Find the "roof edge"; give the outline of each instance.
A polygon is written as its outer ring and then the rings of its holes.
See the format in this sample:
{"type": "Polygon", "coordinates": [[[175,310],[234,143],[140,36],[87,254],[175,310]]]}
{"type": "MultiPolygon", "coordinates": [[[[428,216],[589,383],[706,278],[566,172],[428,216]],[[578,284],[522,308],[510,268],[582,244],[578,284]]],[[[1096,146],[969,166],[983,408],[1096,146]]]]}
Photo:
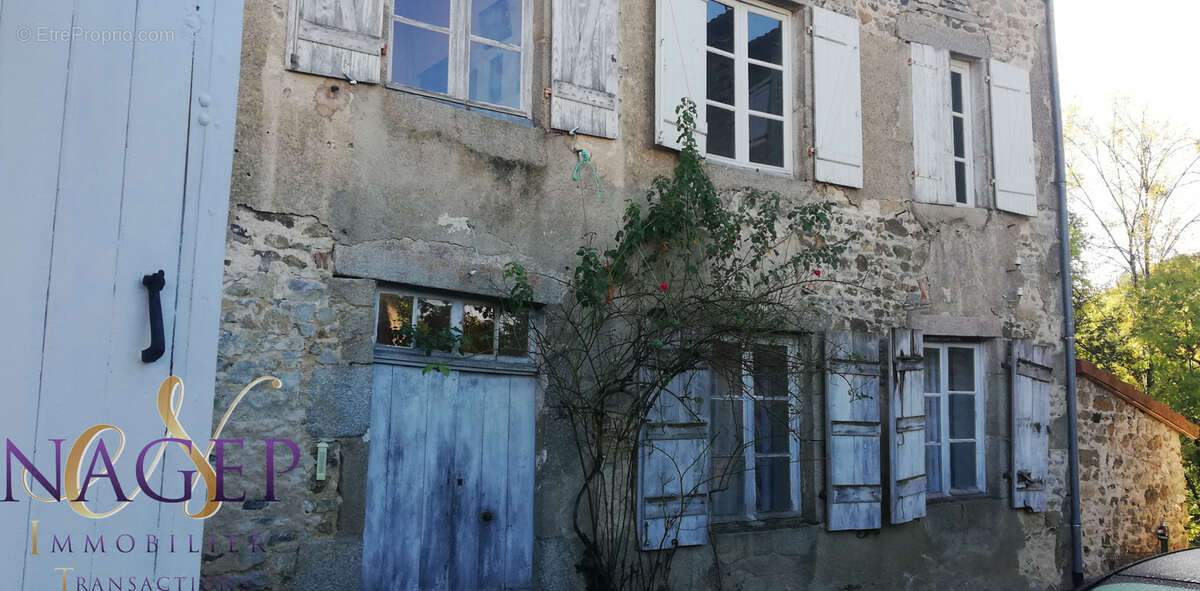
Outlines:
{"type": "Polygon", "coordinates": [[[1076,374],[1085,377],[1174,430],[1193,439],[1200,439],[1200,427],[1162,403],[1151,398],[1150,396],[1112,374],[1099,368],[1088,361],[1076,359],[1076,374]]]}

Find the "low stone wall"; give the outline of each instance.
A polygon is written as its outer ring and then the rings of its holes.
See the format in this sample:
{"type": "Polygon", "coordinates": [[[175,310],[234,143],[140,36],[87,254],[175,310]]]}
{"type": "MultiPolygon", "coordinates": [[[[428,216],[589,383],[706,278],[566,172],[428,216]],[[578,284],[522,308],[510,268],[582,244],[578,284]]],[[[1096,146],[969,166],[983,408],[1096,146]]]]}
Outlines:
{"type": "Polygon", "coordinates": [[[1158,552],[1159,542],[1154,530],[1164,522],[1169,529],[1169,547],[1173,550],[1187,547],[1186,533],[1185,479],[1181,458],[1181,433],[1177,428],[1154,416],[1089,373],[1081,369],[1078,383],[1080,490],[1084,565],[1090,578],[1158,552]]]}

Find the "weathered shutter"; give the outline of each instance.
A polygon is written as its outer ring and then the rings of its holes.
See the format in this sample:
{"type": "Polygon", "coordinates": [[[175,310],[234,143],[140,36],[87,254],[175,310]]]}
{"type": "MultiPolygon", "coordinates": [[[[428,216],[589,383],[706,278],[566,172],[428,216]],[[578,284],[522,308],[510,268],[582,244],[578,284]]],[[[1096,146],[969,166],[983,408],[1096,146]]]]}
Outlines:
{"type": "Polygon", "coordinates": [[[711,373],[706,367],[681,373],[670,381],[650,411],[643,431],[639,457],[639,483],[641,495],[639,506],[639,539],[642,550],[655,550],[705,544],[708,540],[708,453],[709,397],[711,393],[711,373]]]}
{"type": "Polygon", "coordinates": [[[990,70],[994,179],[997,208],[1027,216],[1037,216],[1036,177],[1032,123],[1030,76],[1028,71],[991,59],[990,70]]]}
{"type": "Polygon", "coordinates": [[[813,7],[813,65],[815,174],[816,180],[858,188],[863,187],[862,123],[859,22],[856,18],[813,7]]]}
{"type": "Polygon", "coordinates": [[[655,141],[659,145],[677,150],[683,148],[679,141],[676,110],[683,98],[690,98],[697,104],[696,135],[697,149],[702,155],[705,151],[707,127],[706,122],[706,15],[707,5],[704,0],[657,0],[656,24],[657,32],[655,88],[656,107],[655,120],[655,141]]]}
{"type": "Polygon", "coordinates": [[[889,414],[889,446],[890,470],[889,489],[891,504],[890,522],[894,524],[904,523],[926,516],[926,491],[923,334],[920,330],[894,329],[892,333],[889,414]]]}
{"type": "Polygon", "coordinates": [[[287,68],[300,72],[370,83],[380,83],[381,65],[381,51],[384,44],[383,26],[384,0],[289,0],[289,21],[286,44],[287,68]]]}
{"type": "Polygon", "coordinates": [[[610,139],[617,137],[618,46],[618,0],[554,0],[552,8],[552,61],[551,127],[610,139]]]}
{"type": "Polygon", "coordinates": [[[914,184],[914,199],[919,202],[951,204],[955,202],[954,189],[951,109],[949,103],[951,92],[950,67],[950,55],[948,50],[912,42],[911,47],[911,66],[913,114],[914,184]]]}
{"type": "Polygon", "coordinates": [[[1028,508],[1036,512],[1044,511],[1046,506],[1046,483],[1048,471],[1049,439],[1049,398],[1052,367],[1048,348],[1032,345],[1027,341],[1019,340],[1012,343],[1009,366],[1010,373],[1012,414],[1012,464],[1011,471],[1013,508],[1028,508]]]}
{"type": "Polygon", "coordinates": [[[881,527],[881,501],[879,383],[880,379],[879,336],[860,332],[828,332],[826,339],[826,357],[827,517],[827,529],[831,531],[876,529],[881,527]]]}

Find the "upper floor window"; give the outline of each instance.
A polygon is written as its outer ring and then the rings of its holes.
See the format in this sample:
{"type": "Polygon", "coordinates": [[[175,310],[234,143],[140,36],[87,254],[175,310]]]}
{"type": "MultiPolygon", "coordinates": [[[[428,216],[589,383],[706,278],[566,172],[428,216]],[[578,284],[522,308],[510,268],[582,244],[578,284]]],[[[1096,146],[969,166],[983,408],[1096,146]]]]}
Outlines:
{"type": "Polygon", "coordinates": [[[952,157],[954,170],[955,204],[974,206],[974,195],[972,179],[972,160],[971,139],[972,135],[971,112],[970,63],[953,59],[950,70],[950,116],[952,125],[953,145],[952,157]]]}
{"type": "Polygon", "coordinates": [[[529,107],[529,84],[531,8],[526,0],[395,0],[391,31],[389,80],[392,85],[476,106],[517,114],[527,114],[529,107]]]}
{"type": "Polygon", "coordinates": [[[984,431],[984,399],[979,346],[972,344],[936,344],[926,342],[924,350],[926,449],[926,468],[927,490],[929,494],[960,494],[984,491],[986,485],[984,469],[985,446],[984,431]]]}
{"type": "Polygon", "coordinates": [[[707,151],[708,156],[746,164],[784,169],[788,164],[792,137],[788,115],[792,110],[787,72],[791,72],[787,15],[743,3],[708,1],[707,6],[706,53],[706,101],[704,105],[708,128],[707,151]]]}

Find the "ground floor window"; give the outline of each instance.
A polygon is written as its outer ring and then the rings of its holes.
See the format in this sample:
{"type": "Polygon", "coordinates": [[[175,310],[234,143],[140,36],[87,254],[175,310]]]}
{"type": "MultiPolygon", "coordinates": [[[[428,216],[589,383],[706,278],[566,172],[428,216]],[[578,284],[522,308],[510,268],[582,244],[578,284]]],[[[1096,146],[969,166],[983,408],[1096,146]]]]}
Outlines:
{"type": "Polygon", "coordinates": [[[789,360],[795,356],[791,344],[757,344],[747,350],[732,346],[719,347],[714,369],[714,391],[711,398],[713,483],[712,514],[727,519],[752,519],[764,516],[790,513],[799,510],[798,441],[795,436],[796,424],[793,408],[794,393],[788,371],[789,360]]]}
{"type": "Polygon", "coordinates": [[[976,344],[954,343],[941,344],[926,342],[924,350],[925,409],[926,427],[926,473],[928,494],[950,495],[982,492],[985,488],[984,466],[985,452],[984,425],[984,395],[982,380],[980,347],[976,344]]]}

